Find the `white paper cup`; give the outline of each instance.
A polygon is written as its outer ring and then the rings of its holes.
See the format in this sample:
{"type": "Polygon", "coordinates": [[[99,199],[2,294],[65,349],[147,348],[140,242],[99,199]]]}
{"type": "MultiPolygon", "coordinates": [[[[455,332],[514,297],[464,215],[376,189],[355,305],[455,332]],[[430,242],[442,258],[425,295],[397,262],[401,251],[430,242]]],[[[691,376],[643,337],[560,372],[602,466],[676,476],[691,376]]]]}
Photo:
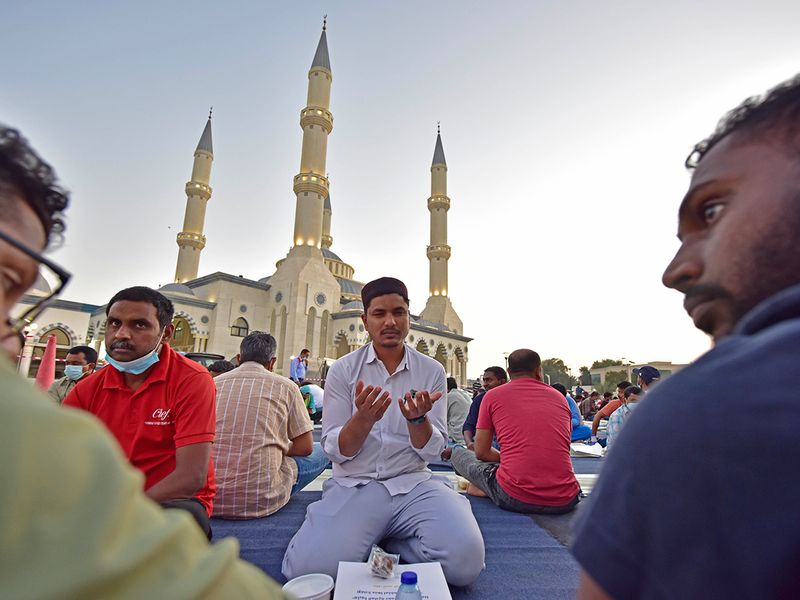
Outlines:
{"type": "Polygon", "coordinates": [[[334,584],[333,578],[326,574],[308,574],[296,578],[289,581],[283,586],[283,590],[292,594],[299,600],[330,600],[334,584]]]}

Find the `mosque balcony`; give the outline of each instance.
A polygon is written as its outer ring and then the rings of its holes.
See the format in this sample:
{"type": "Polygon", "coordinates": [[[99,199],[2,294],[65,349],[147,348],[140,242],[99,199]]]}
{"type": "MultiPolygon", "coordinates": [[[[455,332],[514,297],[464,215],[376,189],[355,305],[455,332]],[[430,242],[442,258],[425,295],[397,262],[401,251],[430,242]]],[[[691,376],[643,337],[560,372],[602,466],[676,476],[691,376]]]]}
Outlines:
{"type": "Polygon", "coordinates": [[[451,247],[448,245],[428,245],[427,248],[427,254],[428,258],[442,258],[446,260],[450,258],[451,254],[451,247]]]}
{"type": "Polygon", "coordinates": [[[294,182],[293,189],[296,194],[303,192],[312,192],[318,194],[323,197],[327,196],[329,192],[329,183],[326,177],[313,173],[300,173],[294,177],[294,182]]]}
{"type": "Polygon", "coordinates": [[[185,191],[187,196],[199,196],[207,201],[211,197],[212,193],[212,189],[210,186],[194,181],[188,181],[185,186],[185,191]]]}
{"type": "Polygon", "coordinates": [[[450,201],[449,197],[442,195],[434,195],[428,198],[428,206],[429,210],[442,209],[449,210],[450,206],[450,201]]]}
{"type": "Polygon", "coordinates": [[[310,106],[301,110],[300,126],[303,128],[310,125],[317,125],[326,130],[329,135],[331,133],[333,126],[333,116],[331,112],[325,109],[317,107],[310,106]]]}
{"type": "Polygon", "coordinates": [[[190,232],[181,232],[177,234],[177,242],[180,247],[188,246],[201,250],[206,246],[206,238],[204,235],[190,232]]]}

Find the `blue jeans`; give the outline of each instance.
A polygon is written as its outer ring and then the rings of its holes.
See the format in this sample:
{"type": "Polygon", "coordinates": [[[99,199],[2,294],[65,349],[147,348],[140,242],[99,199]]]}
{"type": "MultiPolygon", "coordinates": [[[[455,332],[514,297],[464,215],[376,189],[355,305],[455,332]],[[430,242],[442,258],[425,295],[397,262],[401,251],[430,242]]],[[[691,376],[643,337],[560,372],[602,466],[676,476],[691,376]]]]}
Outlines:
{"type": "Polygon", "coordinates": [[[573,442],[581,440],[588,439],[591,437],[591,428],[585,425],[581,425],[573,429],[571,436],[571,441],[573,442]]]}
{"type": "Polygon", "coordinates": [[[292,456],[291,458],[296,462],[298,469],[298,473],[297,480],[292,489],[290,494],[293,495],[301,490],[318,477],[329,465],[329,460],[319,443],[314,442],[312,452],[309,456],[292,456]]]}

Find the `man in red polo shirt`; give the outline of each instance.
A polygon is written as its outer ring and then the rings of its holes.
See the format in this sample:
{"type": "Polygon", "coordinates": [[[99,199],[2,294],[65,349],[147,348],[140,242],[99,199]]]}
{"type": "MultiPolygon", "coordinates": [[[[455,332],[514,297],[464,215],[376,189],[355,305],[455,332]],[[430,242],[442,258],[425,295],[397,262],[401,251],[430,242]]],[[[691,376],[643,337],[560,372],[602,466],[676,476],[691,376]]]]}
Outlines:
{"type": "Polygon", "coordinates": [[[180,508],[190,512],[210,539],[211,533],[209,522],[215,490],[215,483],[211,452],[216,420],[215,385],[206,368],[173,351],[168,343],[174,329],[172,322],[174,310],[171,301],[155,290],[139,286],[120,291],[108,302],[105,341],[109,366],[78,383],[64,401],[64,405],[81,408],[97,416],[115,436],[131,463],[145,474],[145,494],[166,508],[180,508]]]}
{"type": "Polygon", "coordinates": [[[463,446],[457,446],[453,449],[451,461],[456,472],[470,481],[502,509],[523,513],[541,513],[558,514],[570,511],[579,503],[580,487],[574,474],[570,457],[571,423],[571,411],[564,397],[557,391],[542,381],[541,359],[535,351],[520,348],[508,356],[509,383],[488,391],[483,399],[478,417],[474,453],[463,446]],[[501,450],[492,447],[493,436],[497,437],[501,450]]]}

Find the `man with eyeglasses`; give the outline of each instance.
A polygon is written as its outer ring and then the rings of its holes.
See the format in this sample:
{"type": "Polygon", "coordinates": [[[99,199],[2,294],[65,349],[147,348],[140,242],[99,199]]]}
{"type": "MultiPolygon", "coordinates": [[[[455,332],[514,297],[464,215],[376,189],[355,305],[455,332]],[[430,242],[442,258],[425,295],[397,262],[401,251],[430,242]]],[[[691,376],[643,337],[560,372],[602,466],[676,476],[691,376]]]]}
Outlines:
{"type": "MultiPolygon", "coordinates": [[[[116,442],[98,421],[84,412],[62,410],[15,373],[10,362],[0,356],[0,472],[4,475],[0,492],[0,540],[0,578],[3,597],[65,597],[88,598],[125,597],[186,597],[212,596],[285,598],[280,589],[255,567],[237,559],[236,544],[223,541],[210,547],[193,521],[181,511],[164,511],[142,493],[142,475],[127,464],[116,442]]],[[[9,352],[19,345],[19,333],[36,318],[69,278],[69,274],[40,254],[60,238],[64,228],[61,214],[68,204],[68,196],[57,186],[54,171],[35,154],[17,131],[0,125],[0,311],[0,344],[9,352]],[[11,311],[38,277],[40,265],[46,265],[62,278],[54,293],[14,320],[11,311]]]]}

